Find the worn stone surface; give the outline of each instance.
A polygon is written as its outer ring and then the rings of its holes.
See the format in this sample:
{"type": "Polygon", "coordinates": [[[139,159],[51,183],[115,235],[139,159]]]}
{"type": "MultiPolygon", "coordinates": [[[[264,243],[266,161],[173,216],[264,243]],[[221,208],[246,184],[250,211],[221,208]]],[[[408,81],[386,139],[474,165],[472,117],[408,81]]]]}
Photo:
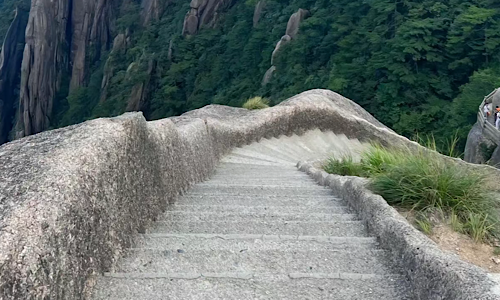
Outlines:
{"type": "Polygon", "coordinates": [[[8,141],[10,131],[12,130],[14,120],[16,96],[15,92],[20,80],[20,70],[22,61],[25,38],[24,34],[27,24],[28,14],[25,10],[16,9],[15,17],[8,30],[4,39],[0,54],[0,145],[8,141]]]}
{"type": "Polygon", "coordinates": [[[366,223],[370,232],[379,238],[382,247],[390,251],[394,262],[398,263],[406,273],[416,299],[440,300],[445,299],[465,300],[470,299],[500,299],[500,294],[495,291],[497,286],[483,270],[439,249],[435,243],[408,223],[405,219],[380,196],[374,194],[366,188],[366,179],[328,174],[323,171],[316,169],[309,163],[299,163],[298,168],[312,176],[318,183],[331,188],[336,195],[348,201],[348,205],[353,208],[366,223]]]}
{"type": "Polygon", "coordinates": [[[324,90],[312,90],[296,96],[272,108],[257,111],[213,105],[172,118],[147,123],[140,113],[130,113],[113,119],[98,119],[62,129],[44,132],[0,146],[0,299],[80,299],[92,283],[92,275],[109,270],[125,247],[129,246],[133,232],[142,232],[177,195],[211,174],[220,158],[235,148],[264,138],[303,132],[312,129],[328,130],[364,141],[377,141],[385,145],[403,145],[418,147],[415,143],[394,133],[355,103],[333,92],[324,90]]]}

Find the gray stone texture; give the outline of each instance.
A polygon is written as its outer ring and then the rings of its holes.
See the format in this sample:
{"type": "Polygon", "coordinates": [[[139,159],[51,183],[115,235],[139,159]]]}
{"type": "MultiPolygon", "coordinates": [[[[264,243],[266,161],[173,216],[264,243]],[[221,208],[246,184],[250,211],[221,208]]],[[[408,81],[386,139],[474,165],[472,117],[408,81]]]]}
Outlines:
{"type": "Polygon", "coordinates": [[[393,208],[380,196],[372,193],[366,187],[366,179],[355,177],[346,177],[328,174],[323,171],[316,169],[309,163],[299,163],[298,168],[316,179],[318,183],[331,188],[336,195],[347,201],[349,206],[365,221],[370,233],[377,237],[382,247],[390,251],[393,261],[398,264],[405,273],[411,285],[412,291],[416,298],[429,300],[438,299],[452,299],[456,300],[469,299],[500,299],[500,294],[495,292],[496,285],[482,269],[465,262],[453,255],[444,252],[432,241],[412,226],[393,208]]]}

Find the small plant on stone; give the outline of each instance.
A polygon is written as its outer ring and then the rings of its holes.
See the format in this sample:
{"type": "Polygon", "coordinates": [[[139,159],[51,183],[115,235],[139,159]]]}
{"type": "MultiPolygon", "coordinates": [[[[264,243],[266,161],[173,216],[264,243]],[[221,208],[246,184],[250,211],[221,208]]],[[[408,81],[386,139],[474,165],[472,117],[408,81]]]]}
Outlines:
{"type": "Polygon", "coordinates": [[[265,98],[259,97],[255,97],[248,100],[244,103],[242,107],[251,110],[268,108],[269,106],[269,100],[265,98]]]}

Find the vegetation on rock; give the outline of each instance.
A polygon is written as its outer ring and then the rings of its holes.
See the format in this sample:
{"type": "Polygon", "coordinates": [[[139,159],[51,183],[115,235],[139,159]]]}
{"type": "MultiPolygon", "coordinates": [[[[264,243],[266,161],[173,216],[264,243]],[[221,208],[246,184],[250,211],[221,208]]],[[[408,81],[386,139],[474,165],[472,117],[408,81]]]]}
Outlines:
{"type": "Polygon", "coordinates": [[[492,196],[489,180],[483,174],[469,169],[463,165],[438,157],[433,152],[423,150],[416,152],[405,149],[389,149],[378,146],[372,146],[368,151],[364,152],[359,162],[354,162],[352,157],[332,158],[325,163],[324,170],[329,173],[344,175],[364,176],[370,178],[369,188],[374,192],[382,196],[391,205],[413,211],[417,213],[416,221],[419,228],[426,232],[432,232],[431,223],[428,219],[428,215],[434,215],[436,211],[440,212],[450,220],[453,229],[468,234],[477,241],[490,237],[496,236],[498,232],[498,215],[496,211],[500,204],[492,196]]]}
{"type": "Polygon", "coordinates": [[[245,102],[242,107],[248,109],[252,110],[257,109],[261,109],[268,108],[269,106],[269,100],[266,99],[261,97],[253,97],[245,102]]]}

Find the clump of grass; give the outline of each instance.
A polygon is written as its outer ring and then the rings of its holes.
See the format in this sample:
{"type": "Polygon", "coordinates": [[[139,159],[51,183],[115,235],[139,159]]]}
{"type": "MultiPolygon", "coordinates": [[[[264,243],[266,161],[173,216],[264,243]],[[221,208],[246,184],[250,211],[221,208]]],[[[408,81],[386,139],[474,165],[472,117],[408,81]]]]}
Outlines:
{"type": "MultiPolygon", "coordinates": [[[[419,213],[437,210],[442,212],[449,217],[450,224],[455,231],[465,233],[471,236],[474,240],[479,241],[498,235],[498,217],[496,211],[498,204],[487,187],[489,182],[486,176],[454,162],[443,159],[428,151],[423,150],[419,151],[404,148],[400,149],[388,149],[374,144],[368,151],[364,152],[360,163],[353,162],[351,158],[331,159],[324,166],[325,172],[343,175],[365,176],[370,178],[370,189],[384,197],[387,202],[391,205],[413,210],[419,213]]],[[[424,233],[429,229],[424,220],[418,219],[417,225],[424,233]]],[[[454,152],[453,146],[449,151],[454,152]]]]}
{"type": "Polygon", "coordinates": [[[453,212],[461,223],[466,224],[471,222],[470,216],[474,216],[472,220],[474,222],[473,229],[469,226],[468,233],[475,239],[482,239],[480,229],[482,225],[486,230],[485,235],[492,234],[497,220],[489,216],[489,212],[496,206],[493,199],[485,187],[486,183],[485,176],[469,170],[452,162],[447,162],[429,153],[418,153],[402,152],[398,154],[397,164],[386,165],[384,171],[372,176],[371,189],[383,196],[389,204],[421,211],[431,207],[440,209],[449,213],[453,212]]]}
{"type": "Polygon", "coordinates": [[[261,109],[268,108],[269,106],[269,100],[265,98],[259,97],[255,97],[250,99],[249,99],[244,103],[242,107],[248,109],[252,110],[257,109],[261,109]]]}
{"type": "Polygon", "coordinates": [[[351,155],[346,155],[339,159],[335,158],[329,158],[323,166],[323,168],[327,173],[336,174],[343,176],[363,176],[364,172],[362,164],[358,162],[355,162],[351,155]]]}

